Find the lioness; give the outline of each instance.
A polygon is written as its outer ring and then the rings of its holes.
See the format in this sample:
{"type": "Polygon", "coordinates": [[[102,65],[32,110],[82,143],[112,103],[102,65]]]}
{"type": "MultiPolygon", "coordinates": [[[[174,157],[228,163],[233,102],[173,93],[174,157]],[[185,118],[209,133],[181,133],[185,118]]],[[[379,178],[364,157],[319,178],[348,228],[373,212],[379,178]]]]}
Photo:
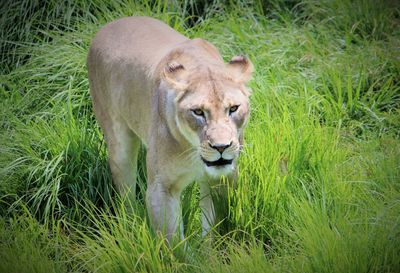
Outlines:
{"type": "Polygon", "coordinates": [[[201,195],[202,225],[203,234],[207,234],[214,222],[215,215],[209,186],[223,175],[228,176],[234,172],[243,139],[243,131],[249,116],[249,100],[250,90],[244,86],[253,72],[253,66],[249,60],[242,56],[233,57],[229,64],[225,64],[217,49],[210,43],[202,39],[189,39],[160,21],[146,17],[129,17],[117,20],[103,27],[96,35],[92,42],[87,59],[91,95],[96,117],[104,133],[109,153],[109,160],[114,182],[121,195],[135,196],[138,151],[142,142],[147,148],[147,166],[148,186],[146,194],[146,203],[148,214],[154,229],[163,233],[170,239],[179,230],[183,239],[183,230],[181,222],[180,195],[184,188],[193,181],[199,182],[201,195]]]}

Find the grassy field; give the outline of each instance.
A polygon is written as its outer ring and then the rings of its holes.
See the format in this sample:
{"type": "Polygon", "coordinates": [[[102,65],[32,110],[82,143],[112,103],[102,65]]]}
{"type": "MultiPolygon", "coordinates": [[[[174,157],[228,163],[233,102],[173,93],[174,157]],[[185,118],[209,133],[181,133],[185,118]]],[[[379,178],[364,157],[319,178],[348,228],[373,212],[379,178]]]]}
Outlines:
{"type": "Polygon", "coordinates": [[[400,272],[400,7],[396,1],[370,0],[307,0],[243,1],[213,0],[163,1],[159,0],[125,1],[90,0],[86,1],[41,1],[7,0],[0,8],[1,47],[0,108],[0,272],[348,272],[400,272]],[[226,60],[237,54],[246,53],[254,63],[256,71],[252,82],[252,116],[245,135],[246,145],[240,160],[240,176],[236,189],[230,189],[224,201],[217,208],[228,212],[216,228],[218,234],[213,242],[201,238],[197,185],[190,186],[182,197],[185,231],[189,250],[185,252],[181,244],[169,249],[150,229],[145,210],[143,194],[146,188],[145,149],[140,153],[138,200],[131,204],[133,213],[129,214],[113,188],[103,136],[95,121],[89,95],[85,59],[91,39],[101,26],[117,18],[133,15],[146,15],[159,18],[187,36],[205,38],[217,46],[226,60]]]}

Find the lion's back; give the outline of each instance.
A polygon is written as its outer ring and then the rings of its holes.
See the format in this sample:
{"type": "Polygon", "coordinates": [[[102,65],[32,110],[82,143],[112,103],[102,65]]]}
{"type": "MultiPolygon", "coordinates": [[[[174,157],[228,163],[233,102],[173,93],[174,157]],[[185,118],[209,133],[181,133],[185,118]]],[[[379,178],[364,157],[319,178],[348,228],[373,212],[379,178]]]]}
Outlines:
{"type": "Polygon", "coordinates": [[[147,17],[125,17],[112,22],[106,25],[97,33],[92,42],[90,50],[92,52],[94,51],[97,58],[101,58],[110,63],[115,62],[119,63],[124,62],[128,63],[133,62],[138,65],[142,65],[146,67],[153,66],[161,60],[163,56],[169,52],[174,47],[178,44],[188,39],[161,21],[147,17]]]}

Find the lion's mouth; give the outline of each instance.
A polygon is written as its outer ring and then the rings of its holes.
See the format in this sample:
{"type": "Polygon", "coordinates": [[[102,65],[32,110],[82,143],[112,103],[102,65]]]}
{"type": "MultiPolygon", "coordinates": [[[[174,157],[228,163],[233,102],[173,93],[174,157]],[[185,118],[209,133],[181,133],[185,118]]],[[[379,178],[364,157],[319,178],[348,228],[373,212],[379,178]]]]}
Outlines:
{"type": "Polygon", "coordinates": [[[233,159],[228,160],[221,157],[221,158],[215,161],[208,161],[203,158],[202,159],[203,161],[208,167],[213,166],[222,166],[232,164],[233,159]]]}

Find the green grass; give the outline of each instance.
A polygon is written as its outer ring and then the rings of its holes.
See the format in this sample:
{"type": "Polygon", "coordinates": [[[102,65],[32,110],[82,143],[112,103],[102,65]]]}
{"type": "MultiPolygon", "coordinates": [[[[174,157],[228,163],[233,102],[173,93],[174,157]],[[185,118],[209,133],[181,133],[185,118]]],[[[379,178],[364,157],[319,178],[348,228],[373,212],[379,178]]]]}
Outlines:
{"type": "Polygon", "coordinates": [[[0,9],[1,17],[0,135],[0,272],[400,272],[400,117],[399,6],[393,1],[307,1],[187,1],[180,5],[173,1],[112,1],[92,0],[37,3],[33,1],[10,1],[0,9]],[[182,196],[186,241],[171,248],[151,230],[146,214],[143,194],[146,187],[144,148],[140,153],[138,198],[128,212],[113,188],[103,136],[96,123],[90,101],[85,60],[90,41],[98,29],[107,22],[128,15],[147,15],[161,19],[189,37],[202,37],[216,44],[226,61],[236,54],[246,53],[255,64],[256,72],[250,86],[253,91],[251,119],[245,134],[246,144],[240,160],[240,176],[235,190],[230,188],[216,208],[225,212],[225,217],[218,225],[213,243],[201,236],[197,185],[190,186],[182,196]]]}

